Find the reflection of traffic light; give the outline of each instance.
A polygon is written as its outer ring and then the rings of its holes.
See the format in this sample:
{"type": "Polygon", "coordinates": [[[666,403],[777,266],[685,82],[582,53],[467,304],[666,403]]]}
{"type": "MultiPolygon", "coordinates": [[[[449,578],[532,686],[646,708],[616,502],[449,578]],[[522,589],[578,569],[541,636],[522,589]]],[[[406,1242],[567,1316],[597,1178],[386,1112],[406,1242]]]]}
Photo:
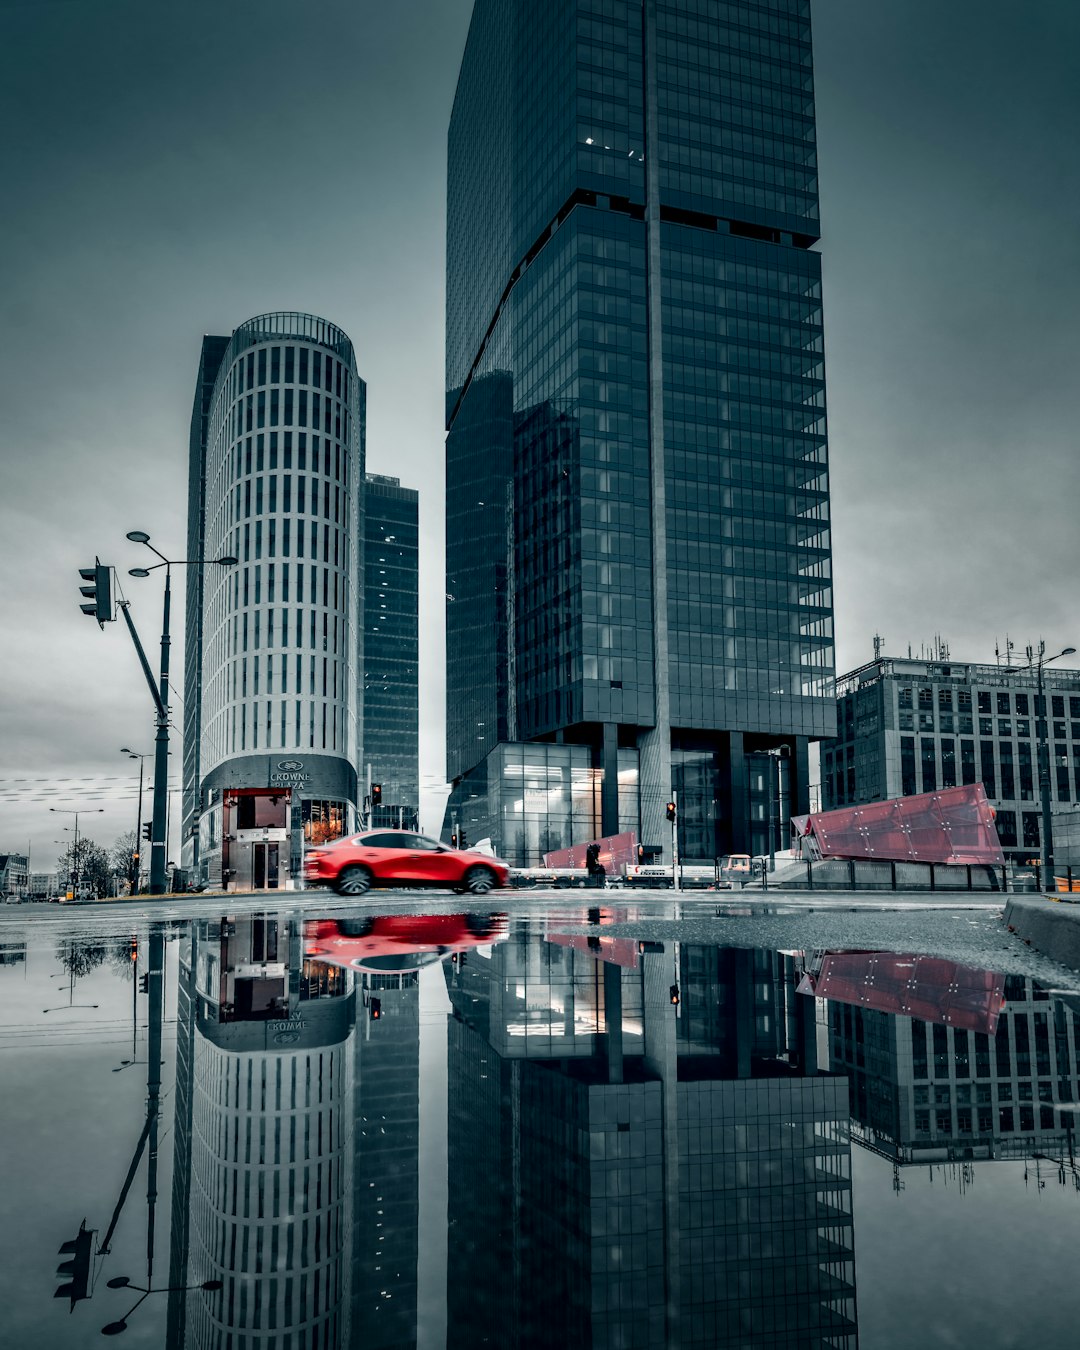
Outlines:
{"type": "Polygon", "coordinates": [[[137,962],[138,956],[138,944],[136,939],[132,937],[130,945],[130,958],[132,962],[137,962]]]}
{"type": "Polygon", "coordinates": [[[382,783],[372,783],[371,788],[371,802],[372,806],[377,806],[381,804],[382,800],[382,783]]]}
{"type": "Polygon", "coordinates": [[[675,1006],[678,1006],[680,1001],[679,985],[675,984],[670,985],[669,995],[670,1003],[675,1006]]]}
{"type": "Polygon", "coordinates": [[[77,1301],[89,1298],[92,1263],[94,1230],[86,1230],[84,1218],[77,1236],[72,1240],[64,1242],[59,1249],[59,1255],[67,1255],[72,1258],[57,1265],[57,1274],[71,1277],[69,1281],[56,1288],[54,1297],[69,1297],[72,1312],[77,1301]]]}
{"type": "Polygon", "coordinates": [[[111,592],[111,569],[96,559],[94,567],[80,569],[80,576],[83,581],[91,584],[80,586],[80,593],[88,602],[81,605],[82,612],[96,619],[101,625],[114,619],[111,592]]]}
{"type": "Polygon", "coordinates": [[[454,849],[457,849],[459,846],[459,838],[458,833],[454,831],[451,836],[451,844],[454,849]]]}
{"type": "Polygon", "coordinates": [[[149,974],[144,974],[139,977],[139,993],[148,994],[149,990],[149,974]]]}
{"type": "Polygon", "coordinates": [[[152,822],[145,822],[142,827],[142,838],[149,842],[152,840],[152,822]]]}
{"type": "Polygon", "coordinates": [[[669,822],[674,822],[676,818],[676,805],[674,801],[668,801],[666,808],[666,817],[669,822]]]}
{"type": "Polygon", "coordinates": [[[371,998],[369,1004],[370,1020],[379,1020],[381,1016],[381,1000],[378,998],[371,998]]]}

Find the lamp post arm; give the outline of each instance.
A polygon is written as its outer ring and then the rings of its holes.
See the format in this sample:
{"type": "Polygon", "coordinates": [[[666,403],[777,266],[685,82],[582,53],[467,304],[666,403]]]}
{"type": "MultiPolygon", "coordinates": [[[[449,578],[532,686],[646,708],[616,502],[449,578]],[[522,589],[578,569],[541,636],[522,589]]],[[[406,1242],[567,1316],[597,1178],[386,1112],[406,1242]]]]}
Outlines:
{"type": "Polygon", "coordinates": [[[121,602],[120,607],[138,656],[159,717],[163,719],[167,717],[167,712],[159,690],[135,627],[129,613],[129,602],[121,602]]]}

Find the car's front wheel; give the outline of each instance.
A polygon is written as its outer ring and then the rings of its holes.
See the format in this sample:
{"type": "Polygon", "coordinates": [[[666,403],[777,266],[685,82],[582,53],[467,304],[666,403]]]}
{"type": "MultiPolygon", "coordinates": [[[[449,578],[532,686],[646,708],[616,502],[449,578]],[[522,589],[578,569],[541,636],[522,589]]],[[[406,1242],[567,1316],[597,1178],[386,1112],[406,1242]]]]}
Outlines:
{"type": "Polygon", "coordinates": [[[496,881],[495,875],[489,868],[482,866],[473,866],[468,869],[463,878],[464,887],[470,894],[477,895],[487,894],[495,887],[496,881]]]}
{"type": "Polygon", "coordinates": [[[367,867],[360,865],[352,865],[344,868],[340,871],[334,883],[334,887],[338,894],[345,896],[356,896],[364,894],[371,889],[373,881],[373,875],[367,867]]]}

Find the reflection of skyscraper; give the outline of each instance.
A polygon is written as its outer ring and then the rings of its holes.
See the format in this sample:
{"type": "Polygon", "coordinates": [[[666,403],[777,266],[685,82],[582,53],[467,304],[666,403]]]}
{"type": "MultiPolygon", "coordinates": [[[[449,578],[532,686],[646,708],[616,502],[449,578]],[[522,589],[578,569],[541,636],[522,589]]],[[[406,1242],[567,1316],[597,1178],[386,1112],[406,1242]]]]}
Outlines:
{"type": "Polygon", "coordinates": [[[1030,1157],[1039,1151],[1070,1150],[1076,1111],[1055,1106],[1080,1100],[1080,1016],[1058,998],[1052,998],[1026,977],[1005,977],[1005,1005],[992,1034],[940,1021],[933,1022],[840,1003],[829,1004],[829,1043],[832,1065],[851,1078],[853,1139],[899,1163],[940,1160],[959,1161],[1000,1157],[1030,1157]]]}
{"type": "Polygon", "coordinates": [[[356,1343],[368,1350],[405,1350],[416,1345],[417,1326],[418,1169],[419,1127],[419,990],[416,970],[400,974],[360,974],[355,1038],[353,1256],[352,1325],[356,1343]]]}
{"type": "Polygon", "coordinates": [[[189,950],[181,954],[178,1000],[178,1050],[170,1285],[178,1288],[221,1279],[222,1291],[170,1294],[169,1345],[200,1350],[283,1345],[299,1335],[303,1343],[339,1348],[349,1344],[349,1307],[353,1080],[350,1038],[354,1005],[345,972],[303,961],[299,921],[277,915],[253,915],[214,923],[194,922],[189,950]]]}
{"type": "Polygon", "coordinates": [[[815,1069],[812,1002],[795,998],[791,963],[772,954],[696,948],[637,950],[637,944],[605,946],[603,961],[575,946],[519,932],[485,959],[471,954],[448,977],[454,1013],[449,1032],[449,1345],[577,1346],[622,1345],[856,1346],[856,1330],[846,1081],[815,1069]]]}

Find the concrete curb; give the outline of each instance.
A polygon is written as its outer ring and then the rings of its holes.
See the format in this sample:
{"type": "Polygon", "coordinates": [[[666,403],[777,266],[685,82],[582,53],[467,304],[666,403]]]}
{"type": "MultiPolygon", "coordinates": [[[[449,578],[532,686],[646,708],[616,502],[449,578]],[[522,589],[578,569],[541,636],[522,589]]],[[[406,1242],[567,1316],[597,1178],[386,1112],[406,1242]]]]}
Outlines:
{"type": "Polygon", "coordinates": [[[1075,970],[1080,970],[1080,905],[1070,901],[1061,902],[1048,896],[1009,898],[1004,914],[1004,921],[1009,930],[1047,957],[1075,970]]]}

